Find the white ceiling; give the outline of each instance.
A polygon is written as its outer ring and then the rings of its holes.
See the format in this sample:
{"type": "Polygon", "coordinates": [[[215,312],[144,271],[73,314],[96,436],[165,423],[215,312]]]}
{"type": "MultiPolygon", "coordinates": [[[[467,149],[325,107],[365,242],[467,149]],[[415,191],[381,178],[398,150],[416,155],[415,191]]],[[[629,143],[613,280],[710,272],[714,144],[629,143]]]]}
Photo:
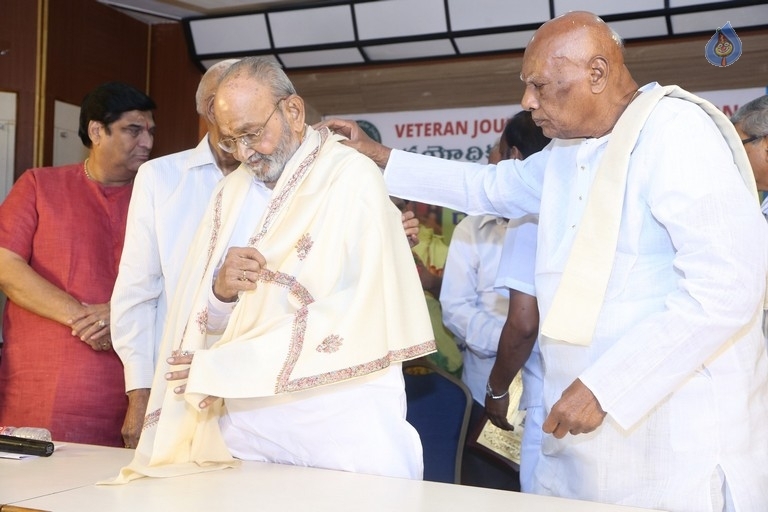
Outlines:
{"type": "Polygon", "coordinates": [[[328,3],[329,0],[97,0],[101,3],[108,5],[128,14],[137,19],[150,24],[177,21],[186,17],[241,12],[249,12],[299,4],[306,5],[328,3]]]}
{"type": "MultiPolygon", "coordinates": [[[[367,65],[328,70],[320,69],[290,72],[289,76],[303,98],[318,114],[333,114],[421,110],[515,104],[520,101],[522,90],[519,79],[521,52],[509,52],[504,54],[468,58],[436,59],[422,62],[367,65]]],[[[700,91],[767,86],[768,79],[768,11],[750,12],[750,19],[738,19],[724,12],[705,22],[705,33],[665,41],[629,42],[627,46],[627,64],[640,85],[654,80],[664,84],[677,84],[689,90],[700,91]],[[743,44],[743,54],[735,65],[725,69],[710,65],[704,57],[705,46],[713,33],[725,21],[732,21],[743,44]],[[763,27],[749,31],[741,28],[755,25],[763,27]]],[[[97,0],[123,10],[129,8],[135,17],[143,16],[146,23],[176,21],[185,17],[240,12],[253,12],[301,5],[331,3],[335,0],[97,0]]],[[[592,10],[605,17],[605,9],[626,9],[660,2],[678,6],[709,4],[720,6],[728,3],[718,0],[645,0],[634,2],[610,0],[550,0],[564,9],[577,5],[592,10]]],[[[630,21],[617,21],[610,24],[629,39],[641,35],[629,30],[630,21]]],[[[544,0],[474,0],[480,4],[499,2],[513,2],[518,5],[549,3],[544,0]]],[[[743,1],[739,4],[752,4],[751,9],[767,9],[768,1],[743,1]]],[[[396,0],[400,2],[421,2],[425,0],[396,0]]],[[[470,4],[473,0],[460,0],[470,4]]]]}

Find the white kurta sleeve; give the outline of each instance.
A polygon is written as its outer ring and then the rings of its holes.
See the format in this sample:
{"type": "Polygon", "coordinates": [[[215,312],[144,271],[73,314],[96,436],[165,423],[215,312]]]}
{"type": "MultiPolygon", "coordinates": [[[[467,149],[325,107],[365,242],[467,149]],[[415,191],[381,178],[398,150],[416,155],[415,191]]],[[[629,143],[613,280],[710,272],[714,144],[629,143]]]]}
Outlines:
{"type": "Polygon", "coordinates": [[[529,213],[538,213],[544,169],[550,151],[546,149],[523,161],[515,160],[505,160],[496,165],[488,165],[444,159],[397,150],[392,150],[384,175],[388,190],[393,196],[451,208],[472,215],[488,214],[508,218],[517,218],[529,213]]]}
{"type": "Polygon", "coordinates": [[[139,171],[135,180],[127,218],[125,241],[118,273],[111,300],[111,331],[113,347],[123,363],[126,391],[151,387],[155,366],[155,341],[160,334],[155,332],[158,299],[162,292],[164,284],[155,226],[154,185],[150,164],[144,164],[139,171]]]}
{"type": "MultiPolygon", "coordinates": [[[[210,333],[222,333],[226,327],[230,317],[238,301],[230,302],[224,302],[218,299],[214,294],[212,286],[209,287],[208,302],[207,329],[210,333]]],[[[218,271],[214,272],[214,280],[218,271]]]]}
{"type": "MultiPolygon", "coordinates": [[[[650,207],[651,215],[641,223],[630,220],[632,213],[625,210],[622,222],[624,233],[619,249],[632,238],[659,255],[639,254],[634,265],[647,273],[629,270],[625,287],[659,296],[643,318],[627,329],[580,378],[593,392],[603,408],[624,428],[630,428],[672,393],[678,390],[698,374],[711,374],[707,369],[730,344],[738,344],[756,333],[764,290],[767,261],[768,234],[757,204],[747,190],[719,133],[712,122],[695,106],[645,128],[633,155],[635,166],[631,167],[626,206],[639,205],[637,211],[650,207]],[[644,287],[638,286],[638,279],[645,279],[644,287]]],[[[624,297],[620,294],[614,301],[623,301],[628,315],[637,315],[637,308],[647,308],[648,297],[624,297]]],[[[603,308],[612,307],[608,300],[603,308]]]]}

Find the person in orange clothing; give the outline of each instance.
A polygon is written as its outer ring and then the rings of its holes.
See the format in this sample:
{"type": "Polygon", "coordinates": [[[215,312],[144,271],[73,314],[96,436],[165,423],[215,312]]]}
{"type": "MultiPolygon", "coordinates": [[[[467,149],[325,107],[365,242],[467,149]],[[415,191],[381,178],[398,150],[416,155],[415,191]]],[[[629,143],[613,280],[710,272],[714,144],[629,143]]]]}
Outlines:
{"type": "Polygon", "coordinates": [[[100,85],[87,95],[81,105],[79,135],[90,154],[85,162],[58,167],[31,169],[22,174],[0,207],[0,289],[7,297],[3,326],[4,345],[0,367],[0,425],[45,427],[52,432],[53,440],[113,446],[123,446],[120,430],[127,407],[121,361],[111,347],[109,302],[120,259],[133,180],[139,166],[149,158],[154,136],[153,99],[128,84],[112,82],[100,85]]]}

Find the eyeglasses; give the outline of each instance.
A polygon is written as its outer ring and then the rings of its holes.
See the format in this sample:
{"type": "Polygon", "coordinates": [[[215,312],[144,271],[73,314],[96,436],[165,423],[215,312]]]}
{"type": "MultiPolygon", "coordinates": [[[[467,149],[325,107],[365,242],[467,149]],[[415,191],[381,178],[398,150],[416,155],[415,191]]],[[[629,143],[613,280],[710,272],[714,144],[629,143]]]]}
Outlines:
{"type": "Polygon", "coordinates": [[[254,132],[240,135],[239,136],[222,139],[218,141],[218,146],[223,150],[229,153],[235,153],[237,149],[237,142],[245,148],[253,148],[262,136],[265,130],[267,125],[277,110],[281,101],[287,98],[282,98],[277,101],[273,110],[260,128],[254,132]]]}
{"type": "Polygon", "coordinates": [[[751,136],[745,139],[742,139],[741,142],[745,145],[759,139],[763,138],[765,135],[760,136],[754,135],[756,136],[751,136]]]}

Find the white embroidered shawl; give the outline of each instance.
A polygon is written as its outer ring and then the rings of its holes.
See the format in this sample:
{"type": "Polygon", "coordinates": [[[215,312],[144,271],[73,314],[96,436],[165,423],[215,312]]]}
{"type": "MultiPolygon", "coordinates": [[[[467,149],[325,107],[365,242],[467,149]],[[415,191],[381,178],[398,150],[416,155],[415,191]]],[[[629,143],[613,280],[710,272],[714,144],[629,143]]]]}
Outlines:
{"type": "Polygon", "coordinates": [[[221,436],[217,422],[223,411],[222,399],[203,411],[196,405],[208,395],[226,398],[263,397],[312,388],[362,376],[388,367],[390,363],[422,356],[435,350],[434,336],[416,269],[401,224],[399,212],[389,200],[381,173],[373,162],[338,142],[338,136],[308,128],[305,140],[280,177],[267,209],[249,243],[263,254],[268,264],[258,277],[257,290],[242,294],[220,339],[206,333],[208,294],[214,270],[224,256],[242,204],[253,177],[243,165],[217,187],[182,272],[182,282],[170,310],[143,431],[134,459],[113,483],[123,483],[142,476],[171,476],[236,466],[221,436]],[[184,397],[172,392],[181,382],[166,383],[164,375],[170,368],[164,359],[175,350],[196,351],[184,397]]]}

